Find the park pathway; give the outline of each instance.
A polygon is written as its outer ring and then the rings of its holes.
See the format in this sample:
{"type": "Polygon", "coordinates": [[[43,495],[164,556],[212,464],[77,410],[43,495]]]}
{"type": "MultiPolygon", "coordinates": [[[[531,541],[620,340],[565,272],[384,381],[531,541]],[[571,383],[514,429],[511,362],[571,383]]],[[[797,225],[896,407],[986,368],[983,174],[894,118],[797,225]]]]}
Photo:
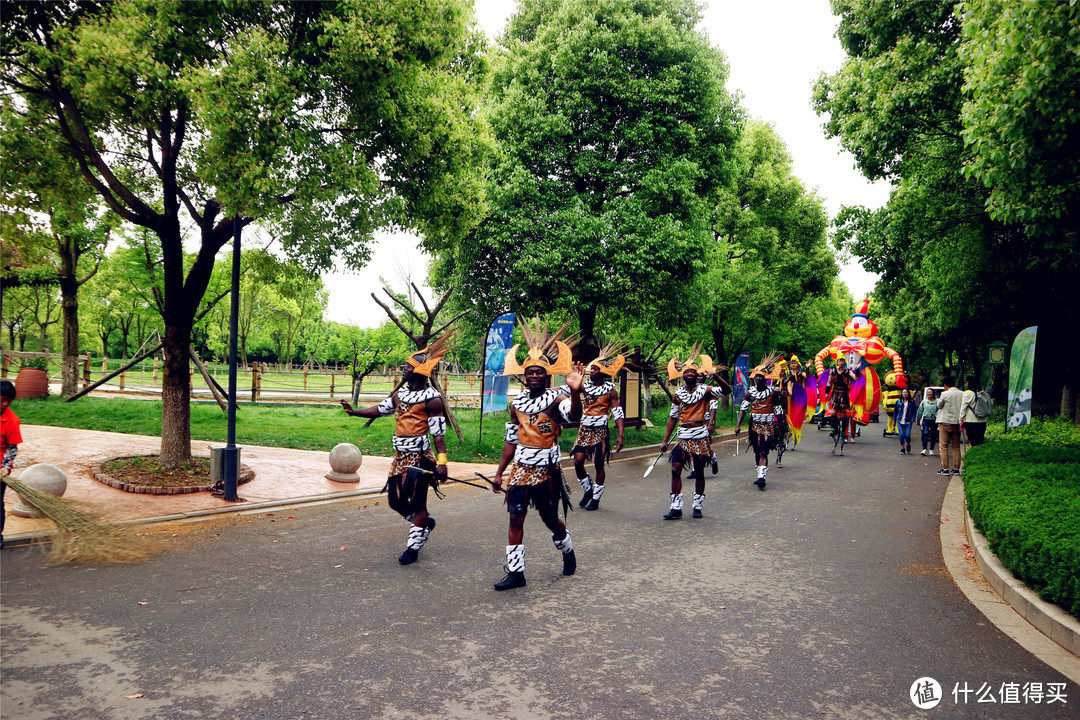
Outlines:
{"type": "Polygon", "coordinates": [[[231,515],[166,533],[167,551],[141,564],[121,566],[46,566],[36,548],[6,550],[3,559],[0,715],[4,720],[178,718],[461,718],[778,718],[1075,718],[1080,688],[1013,642],[971,605],[944,568],[938,531],[948,479],[935,475],[937,458],[898,455],[896,443],[873,426],[841,457],[829,455],[826,434],[809,426],[801,447],[770,473],[767,491],[754,488],[752,458],[722,444],[720,474],[709,476],[704,518],[666,521],[668,465],[642,479],[647,458],[614,463],[600,511],[572,513],[568,521],[579,556],[579,573],[563,578],[559,556],[535,512],[526,521],[527,588],[496,594],[490,585],[501,578],[507,522],[500,495],[454,486],[444,500],[431,503],[439,524],[417,564],[402,568],[397,562],[407,525],[375,498],[247,515],[231,515]],[[940,684],[940,703],[930,711],[916,708],[908,693],[921,677],[940,684]]]}

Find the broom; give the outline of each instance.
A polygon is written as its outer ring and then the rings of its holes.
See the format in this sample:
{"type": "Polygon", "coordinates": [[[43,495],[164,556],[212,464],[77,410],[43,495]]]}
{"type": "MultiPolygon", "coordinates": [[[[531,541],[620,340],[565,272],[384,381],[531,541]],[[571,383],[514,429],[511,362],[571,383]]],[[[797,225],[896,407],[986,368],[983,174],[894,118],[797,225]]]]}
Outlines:
{"type": "Polygon", "coordinates": [[[54,562],[66,562],[77,561],[95,563],[115,563],[132,562],[144,559],[151,553],[146,544],[117,525],[103,521],[59,498],[34,488],[11,476],[3,480],[27,503],[55,522],[57,528],[51,542],[50,559],[54,562]]]}

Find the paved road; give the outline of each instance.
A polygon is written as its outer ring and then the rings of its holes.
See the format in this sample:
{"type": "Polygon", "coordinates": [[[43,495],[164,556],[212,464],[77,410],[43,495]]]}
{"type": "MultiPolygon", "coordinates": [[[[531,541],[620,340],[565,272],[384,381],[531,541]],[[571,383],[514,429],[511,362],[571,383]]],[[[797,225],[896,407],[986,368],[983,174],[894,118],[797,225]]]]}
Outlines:
{"type": "Polygon", "coordinates": [[[498,497],[483,491],[454,487],[444,501],[432,501],[439,525],[417,565],[398,566],[407,525],[374,499],[223,519],[167,534],[168,550],[148,562],[125,566],[46,566],[33,548],[3,551],[0,716],[6,719],[251,718],[912,718],[1075,718],[1080,689],[994,628],[961,594],[944,568],[937,530],[947,480],[934,474],[936,458],[905,457],[873,427],[842,458],[829,455],[826,435],[809,427],[802,447],[771,473],[766,493],[753,488],[752,457],[723,455],[720,474],[708,481],[705,518],[667,521],[667,465],[642,480],[646,459],[615,463],[601,511],[572,513],[569,522],[580,562],[578,575],[562,578],[560,559],[537,516],[526,521],[527,588],[496,594],[490,584],[501,578],[507,519],[498,497]],[[944,698],[936,708],[922,712],[909,699],[910,686],[925,675],[939,681],[944,698]],[[1052,683],[1065,683],[1066,704],[1048,702],[1052,683]],[[1039,704],[1031,694],[1040,684],[1045,696],[1039,704]]]}

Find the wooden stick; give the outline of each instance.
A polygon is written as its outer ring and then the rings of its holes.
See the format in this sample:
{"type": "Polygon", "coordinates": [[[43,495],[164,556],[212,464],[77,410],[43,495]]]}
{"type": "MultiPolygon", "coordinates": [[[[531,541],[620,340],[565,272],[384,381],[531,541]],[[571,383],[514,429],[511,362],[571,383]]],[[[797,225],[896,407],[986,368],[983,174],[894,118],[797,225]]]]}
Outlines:
{"type": "Polygon", "coordinates": [[[101,379],[85,388],[81,391],[65,399],[64,402],[71,402],[85,395],[133,366],[159,350],[164,344],[160,343],[150,350],[143,353],[119,369],[101,379]]]}

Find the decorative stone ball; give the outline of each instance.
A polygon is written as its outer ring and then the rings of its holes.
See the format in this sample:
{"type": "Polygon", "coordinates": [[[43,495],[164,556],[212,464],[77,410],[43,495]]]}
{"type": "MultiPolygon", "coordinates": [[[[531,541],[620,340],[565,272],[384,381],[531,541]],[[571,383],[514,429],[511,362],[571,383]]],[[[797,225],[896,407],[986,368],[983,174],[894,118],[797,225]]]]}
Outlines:
{"type": "MultiPolygon", "coordinates": [[[[25,468],[18,477],[20,481],[37,490],[60,498],[66,490],[67,482],[65,474],[57,467],[51,464],[41,463],[25,468]]],[[[15,504],[12,510],[14,515],[26,518],[39,518],[44,517],[43,513],[20,498],[19,502],[15,504]]]]}
{"type": "Polygon", "coordinates": [[[362,464],[363,454],[358,447],[350,443],[340,443],[329,452],[329,459],[332,471],[326,474],[327,479],[338,482],[358,482],[360,478],[356,472],[362,464]]]}

